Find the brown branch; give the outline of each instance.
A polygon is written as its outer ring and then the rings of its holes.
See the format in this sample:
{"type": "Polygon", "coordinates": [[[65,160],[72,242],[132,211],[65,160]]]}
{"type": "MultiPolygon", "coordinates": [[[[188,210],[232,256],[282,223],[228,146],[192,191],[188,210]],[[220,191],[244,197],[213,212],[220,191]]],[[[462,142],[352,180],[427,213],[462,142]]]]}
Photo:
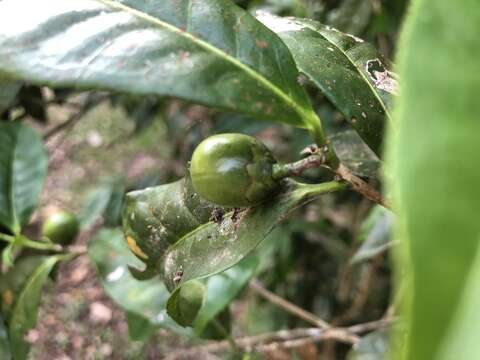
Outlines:
{"type": "Polygon", "coordinates": [[[321,329],[326,329],[331,327],[331,325],[325,321],[313,314],[282,298],[263,287],[258,280],[254,279],[250,281],[249,287],[264,298],[273,304],[302,319],[316,326],[321,329]]]}
{"type": "MultiPolygon", "coordinates": [[[[267,351],[278,348],[291,348],[300,346],[305,344],[318,342],[324,340],[333,340],[349,344],[356,344],[359,340],[359,335],[371,331],[388,327],[396,320],[391,318],[364,323],[343,328],[340,327],[323,329],[315,328],[300,328],[289,330],[284,330],[252,336],[239,338],[235,339],[236,346],[240,349],[248,350],[267,351]]],[[[213,342],[209,344],[178,351],[165,358],[168,360],[183,359],[203,353],[218,353],[230,350],[230,343],[225,340],[223,341],[213,342]]]]}
{"type": "Polygon", "coordinates": [[[390,205],[382,196],[380,192],[360,178],[350,172],[351,171],[342,164],[340,164],[336,170],[336,173],[344,180],[348,182],[353,190],[361,194],[370,200],[374,202],[383,206],[388,209],[392,209],[390,205]]]}
{"type": "Polygon", "coordinates": [[[59,132],[72,126],[78,121],[87,113],[93,108],[98,105],[109,97],[109,94],[103,95],[90,94],[83,105],[81,109],[77,112],[73,114],[65,121],[46,132],[43,136],[43,139],[46,141],[59,132]]]}

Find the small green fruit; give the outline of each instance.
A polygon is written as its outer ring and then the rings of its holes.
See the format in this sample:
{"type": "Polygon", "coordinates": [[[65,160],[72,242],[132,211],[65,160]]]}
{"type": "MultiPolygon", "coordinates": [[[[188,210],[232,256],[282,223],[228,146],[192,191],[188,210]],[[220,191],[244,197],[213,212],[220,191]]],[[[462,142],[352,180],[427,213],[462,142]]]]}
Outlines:
{"type": "Polygon", "coordinates": [[[72,243],[78,233],[79,229],[79,225],[75,215],[69,212],[63,211],[59,211],[49,216],[43,225],[42,230],[42,234],[53,242],[60,244],[65,245],[72,243]]]}
{"type": "Polygon", "coordinates": [[[191,326],[193,323],[198,313],[203,305],[206,289],[204,284],[197,280],[193,280],[186,283],[180,288],[178,296],[178,316],[176,320],[183,326],[191,326]]]}
{"type": "Polygon", "coordinates": [[[264,201],[272,195],[279,186],[279,180],[273,177],[276,161],[267,147],[253,137],[242,134],[229,133],[211,136],[199,144],[192,156],[190,170],[194,190],[205,199],[215,204],[232,207],[246,207],[255,205],[264,201]]]}

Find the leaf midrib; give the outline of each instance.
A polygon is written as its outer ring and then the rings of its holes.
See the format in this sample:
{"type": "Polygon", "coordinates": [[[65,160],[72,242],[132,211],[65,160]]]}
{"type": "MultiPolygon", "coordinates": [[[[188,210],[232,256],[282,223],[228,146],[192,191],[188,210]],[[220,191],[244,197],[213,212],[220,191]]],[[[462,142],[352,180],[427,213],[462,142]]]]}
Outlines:
{"type": "Polygon", "coordinates": [[[309,126],[311,116],[308,112],[297,104],[285,93],[278,87],[263,76],[248,66],[239,61],[225,52],[198,38],[185,31],[178,28],[153,16],[112,0],[96,0],[107,6],[130,13],[131,15],[152,23],[169,31],[187,39],[229,62],[241,69],[273,92],[289,106],[295,110],[300,117],[305,123],[300,125],[309,126]]]}

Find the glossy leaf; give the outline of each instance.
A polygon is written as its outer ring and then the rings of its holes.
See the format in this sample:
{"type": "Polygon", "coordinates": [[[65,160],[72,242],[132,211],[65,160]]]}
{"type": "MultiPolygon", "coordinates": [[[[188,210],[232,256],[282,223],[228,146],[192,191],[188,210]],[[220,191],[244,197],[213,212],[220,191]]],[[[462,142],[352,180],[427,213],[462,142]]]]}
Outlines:
{"type": "Polygon", "coordinates": [[[354,264],[368,260],[383,252],[394,244],[391,239],[392,226],[393,224],[393,214],[388,210],[380,206],[375,206],[371,211],[365,222],[362,225],[361,233],[359,237],[363,241],[360,247],[351,259],[351,264],[354,264]]]}
{"type": "Polygon", "coordinates": [[[273,198],[259,206],[247,210],[236,219],[232,220],[231,213],[226,215],[220,224],[208,222],[194,229],[168,248],[165,253],[163,260],[163,277],[168,288],[173,289],[177,286],[187,281],[212,275],[224,271],[237,263],[252,251],[289,211],[310,196],[314,196],[326,192],[342,189],[347,185],[334,182],[315,185],[300,184],[293,182],[288,182],[278,196],[273,198]],[[181,279],[178,279],[178,271],[182,272],[181,279]]]}
{"type": "Polygon", "coordinates": [[[295,60],[300,71],[306,74],[341,112],[368,145],[377,155],[381,155],[381,151],[384,127],[388,117],[386,102],[390,94],[396,92],[396,82],[391,72],[387,70],[385,63],[373,46],[358,38],[308,19],[284,18],[265,13],[258,13],[257,18],[278,34],[289,48],[295,60]]]}
{"type": "Polygon", "coordinates": [[[337,155],[341,162],[355,174],[362,176],[375,178],[379,176],[380,164],[380,160],[370,148],[366,145],[355,131],[350,130],[334,134],[330,139],[337,155]]]}
{"type": "Polygon", "coordinates": [[[12,76],[54,86],[70,86],[107,89],[144,95],[149,94],[172,96],[223,109],[250,115],[257,118],[283,122],[300,127],[319,126],[306,94],[297,81],[297,69],[289,51],[280,39],[248,13],[227,0],[166,0],[150,2],[139,0],[46,0],[41,2],[30,0],[5,0],[0,3],[0,70],[12,76]],[[28,7],[29,17],[23,14],[28,7]]]}
{"type": "Polygon", "coordinates": [[[138,267],[145,266],[130,251],[120,230],[103,228],[89,243],[89,255],[97,270],[102,285],[109,296],[119,305],[128,312],[142,317],[147,320],[150,325],[156,327],[164,327],[187,335],[189,332],[176,324],[166,313],[166,304],[169,294],[165,286],[158,277],[145,281],[134,280],[128,269],[128,264],[138,267]]]}
{"type": "Polygon", "coordinates": [[[9,323],[9,333],[11,344],[12,355],[14,359],[26,359],[30,346],[24,339],[27,332],[35,327],[37,320],[38,307],[40,302],[41,292],[43,286],[55,264],[66,258],[64,254],[63,256],[52,256],[45,259],[36,269],[27,281],[17,300],[11,317],[9,323]]]}
{"type": "Polygon", "coordinates": [[[11,105],[19,91],[21,87],[21,83],[14,81],[5,81],[0,79],[0,115],[11,105]]]}
{"type": "Polygon", "coordinates": [[[4,322],[3,318],[0,314],[0,358],[6,360],[10,360],[11,358],[10,346],[9,342],[7,329],[4,322]]]}
{"type": "MultiPolygon", "coordinates": [[[[402,281],[409,280],[408,309],[408,340],[405,359],[436,359],[442,356],[442,345],[450,331],[454,314],[459,313],[460,300],[479,249],[480,224],[478,220],[480,209],[480,168],[478,164],[480,145],[478,138],[480,131],[478,94],[480,90],[480,84],[478,35],[480,31],[480,8],[477,1],[452,2],[447,0],[415,0],[412,4],[409,17],[405,26],[399,52],[398,65],[402,86],[396,111],[395,126],[390,133],[391,187],[399,215],[399,235],[404,245],[399,253],[403,261],[397,268],[397,272],[402,274],[402,281]]],[[[478,342],[471,343],[466,341],[465,345],[471,346],[469,355],[460,359],[478,359],[478,342]]],[[[467,331],[478,334],[480,327],[477,323],[467,331]]]]}
{"type": "Polygon", "coordinates": [[[28,127],[22,124],[16,123],[0,123],[0,224],[16,234],[20,232],[21,226],[27,222],[36,205],[47,174],[47,156],[41,139],[38,134],[28,127]]]}

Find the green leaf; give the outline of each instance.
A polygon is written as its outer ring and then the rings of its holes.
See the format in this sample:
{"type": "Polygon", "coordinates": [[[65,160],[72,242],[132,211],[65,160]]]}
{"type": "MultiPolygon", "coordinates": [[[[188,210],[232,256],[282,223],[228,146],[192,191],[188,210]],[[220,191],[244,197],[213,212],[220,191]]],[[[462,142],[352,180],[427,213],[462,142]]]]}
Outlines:
{"type": "Polygon", "coordinates": [[[290,18],[282,18],[266,13],[258,13],[257,18],[279,35],[289,48],[295,60],[300,71],[306,74],[341,112],[362,138],[377,155],[381,155],[381,148],[383,137],[383,131],[388,115],[386,104],[390,94],[396,91],[396,82],[391,72],[386,69],[385,61],[380,56],[373,46],[353,36],[323,25],[313,20],[290,18]]]}
{"type": "Polygon", "coordinates": [[[36,326],[38,307],[40,302],[41,292],[43,286],[55,264],[60,261],[66,259],[65,255],[62,256],[52,256],[47,258],[40,264],[29,278],[26,283],[16,302],[16,304],[9,322],[9,333],[10,337],[12,354],[14,359],[26,359],[30,346],[24,339],[27,332],[36,326]]]}
{"type": "Polygon", "coordinates": [[[11,358],[11,354],[9,341],[8,336],[7,329],[2,316],[0,314],[0,358],[6,360],[10,360],[11,358]]]}
{"type": "Polygon", "coordinates": [[[47,174],[47,155],[41,139],[32,129],[24,125],[17,123],[0,123],[0,224],[16,234],[20,232],[21,226],[27,222],[36,205],[47,174]]]}
{"type": "Polygon", "coordinates": [[[233,267],[219,274],[209,277],[206,282],[207,290],[207,295],[204,304],[196,318],[193,325],[196,334],[201,334],[209,322],[211,321],[229,305],[248,282],[254,275],[260,260],[257,256],[249,256],[233,267]]]}
{"type": "Polygon", "coordinates": [[[148,319],[143,316],[133,312],[126,311],[126,317],[128,326],[129,338],[134,341],[146,341],[154,334],[158,331],[158,326],[152,324],[149,319],[148,319]]]}
{"type": "MultiPolygon", "coordinates": [[[[115,208],[119,205],[115,203],[112,206],[112,198],[118,196],[116,193],[118,189],[118,179],[109,179],[100,183],[95,190],[93,190],[89,193],[83,206],[79,214],[79,219],[80,227],[84,229],[92,225],[107,211],[109,211],[109,217],[113,217],[115,214],[111,213],[120,209],[115,208]]],[[[114,201],[118,201],[117,197],[114,201]]]]}
{"type": "Polygon", "coordinates": [[[5,81],[0,79],[0,115],[11,105],[19,91],[21,87],[21,83],[14,81],[5,81]]]}
{"type": "Polygon", "coordinates": [[[353,34],[360,34],[369,23],[373,8],[372,2],[361,0],[343,0],[340,6],[327,14],[327,23],[332,26],[341,30],[341,31],[353,34]]]}
{"type": "Polygon", "coordinates": [[[139,0],[73,0],[61,2],[54,0],[37,1],[31,0],[5,0],[0,3],[0,70],[12,76],[43,84],[107,89],[143,95],[148,94],[177,97],[226,110],[247,114],[257,118],[282,122],[301,127],[319,126],[306,94],[297,81],[297,69],[288,49],[276,35],[267,29],[246,11],[226,0],[166,0],[150,2],[139,0]],[[30,16],[23,16],[27,7],[30,16]]]}
{"type": "Polygon", "coordinates": [[[448,330],[448,334],[444,343],[439,353],[439,360],[458,359],[472,360],[478,358],[478,333],[477,331],[480,320],[480,312],[478,311],[480,304],[480,252],[477,252],[475,263],[467,279],[465,289],[461,295],[461,299],[452,325],[448,330]]]}
{"type": "Polygon", "coordinates": [[[197,227],[185,235],[167,249],[164,255],[162,273],[166,284],[169,289],[173,289],[177,286],[190,280],[209,276],[223,271],[233,266],[246,256],[254,249],[288,212],[308,198],[323,193],[342,189],[347,185],[334,182],[315,185],[298,184],[292,181],[285,184],[285,188],[275,197],[257,207],[250,208],[240,215],[237,221],[232,220],[231,214],[226,214],[221,224],[208,222],[197,227]],[[178,272],[182,273],[181,279],[178,279],[178,272]]]}
{"type": "Polygon", "coordinates": [[[35,270],[46,258],[45,256],[32,255],[20,258],[15,264],[7,273],[0,276],[0,293],[3,299],[1,309],[1,313],[8,319],[14,307],[18,295],[24,286],[25,283],[35,270]]]}
{"type": "Polygon", "coordinates": [[[89,243],[88,253],[97,270],[102,285],[109,296],[127,312],[141,317],[147,320],[152,327],[163,327],[184,334],[190,333],[176,324],[166,313],[166,305],[169,294],[165,286],[158,277],[144,281],[139,281],[133,278],[127,269],[128,264],[138,267],[144,266],[130,251],[120,230],[103,228],[89,243]]]}
{"type": "Polygon", "coordinates": [[[389,347],[389,340],[388,331],[384,330],[377,330],[361,338],[361,339],[348,354],[348,360],[384,360],[388,358],[387,354],[389,347]]]}
{"type": "Polygon", "coordinates": [[[374,257],[392,246],[394,244],[391,240],[391,233],[393,222],[393,214],[388,210],[381,206],[375,206],[370,212],[361,229],[359,237],[363,242],[361,246],[350,260],[350,264],[356,264],[370,259],[374,257]]]}
{"type": "Polygon", "coordinates": [[[373,151],[366,145],[355,131],[351,130],[340,132],[330,137],[334,148],[337,155],[343,164],[355,174],[362,176],[375,178],[379,176],[380,161],[373,151]]]}
{"type": "MultiPolygon", "coordinates": [[[[407,349],[404,359],[436,359],[442,356],[442,343],[448,339],[454,314],[460,311],[459,304],[468,276],[471,272],[479,246],[480,224],[478,220],[480,209],[480,169],[479,165],[480,143],[477,138],[480,131],[478,94],[480,90],[479,58],[480,8],[477,1],[417,0],[412,3],[400,46],[398,65],[402,86],[395,115],[395,128],[391,128],[389,148],[391,188],[399,215],[399,235],[403,245],[399,253],[402,261],[397,268],[398,279],[408,280],[409,294],[406,309],[409,316],[407,349]]],[[[466,342],[464,350],[469,355],[460,359],[478,359],[478,342],[466,342]]],[[[480,326],[477,322],[467,331],[478,334],[480,326]]]]}

